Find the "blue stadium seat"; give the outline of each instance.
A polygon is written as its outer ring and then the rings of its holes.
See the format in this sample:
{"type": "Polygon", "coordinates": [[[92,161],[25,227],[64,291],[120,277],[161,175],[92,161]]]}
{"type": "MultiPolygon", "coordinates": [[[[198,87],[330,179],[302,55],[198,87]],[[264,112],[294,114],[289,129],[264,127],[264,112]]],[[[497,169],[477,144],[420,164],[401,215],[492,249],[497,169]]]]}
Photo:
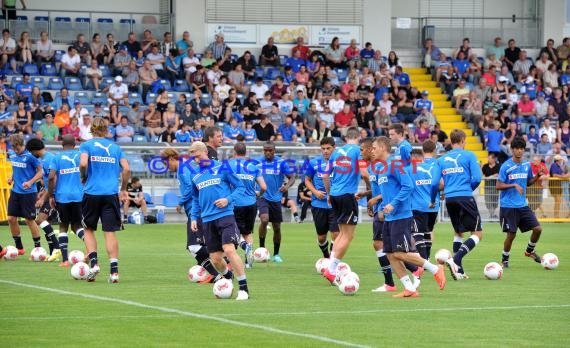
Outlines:
{"type": "Polygon", "coordinates": [[[59,90],[64,87],[64,84],[61,78],[57,77],[51,77],[48,82],[48,89],[57,90],[59,90]]]}
{"type": "Polygon", "coordinates": [[[121,114],[127,116],[125,115],[129,112],[130,108],[130,107],[124,105],[120,105],[118,110],[121,114]]]}
{"type": "Polygon", "coordinates": [[[189,87],[187,81],[183,79],[177,79],[179,80],[175,80],[174,87],[174,91],[179,92],[189,92],[189,87]]]}
{"type": "Polygon", "coordinates": [[[28,19],[28,17],[23,15],[19,15],[17,16],[16,17],[16,21],[27,21],[28,19]]]}
{"type": "Polygon", "coordinates": [[[100,69],[104,78],[111,77],[112,77],[112,72],[108,65],[107,65],[101,64],[103,65],[99,65],[99,69],[100,69]]]}
{"type": "Polygon", "coordinates": [[[97,21],[99,23],[113,23],[113,19],[111,18],[98,18],[97,21]]]}
{"type": "Polygon", "coordinates": [[[40,74],[44,76],[57,76],[57,70],[55,65],[54,64],[44,63],[41,67],[40,74]]]}
{"type": "Polygon", "coordinates": [[[45,87],[45,79],[42,77],[36,76],[31,78],[31,82],[36,86],[40,88],[40,90],[44,89],[45,87]]]}
{"type": "Polygon", "coordinates": [[[114,79],[112,78],[103,78],[100,83],[100,88],[103,89],[113,84],[114,83],[114,79]]]}
{"type": "Polygon", "coordinates": [[[13,76],[10,83],[10,87],[13,89],[15,89],[17,84],[21,83],[23,81],[23,77],[19,76],[13,76]]]}
{"type": "Polygon", "coordinates": [[[82,103],[80,104],[86,105],[91,104],[91,102],[89,94],[86,92],[80,91],[82,92],[76,92],[74,95],[74,100],[78,100],[82,103]]]}
{"type": "Polygon", "coordinates": [[[34,122],[33,120],[33,124],[32,128],[33,132],[36,132],[40,128],[43,123],[43,121],[41,120],[35,120],[34,122]]]}
{"type": "Polygon", "coordinates": [[[23,73],[27,73],[31,75],[39,75],[39,71],[37,66],[36,64],[26,63],[23,67],[23,73]]]}
{"type": "Polygon", "coordinates": [[[289,57],[290,56],[284,55],[279,55],[280,63],[283,66],[287,65],[286,64],[286,62],[289,57]]]}
{"type": "Polygon", "coordinates": [[[55,17],[55,22],[65,23],[69,23],[71,22],[71,18],[69,17],[55,17]]]}
{"type": "Polygon", "coordinates": [[[79,73],[79,76],[85,76],[86,72],[86,71],[89,67],[87,65],[83,64],[84,65],[81,65],[79,73]]]}
{"type": "Polygon", "coordinates": [[[80,79],[75,77],[67,77],[65,80],[65,84],[67,89],[71,91],[79,91],[83,90],[83,87],[80,79]]]}
{"type": "Polygon", "coordinates": [[[163,205],[167,207],[173,208],[178,206],[179,200],[179,199],[176,192],[165,192],[163,196],[163,205]]]}
{"type": "Polygon", "coordinates": [[[47,16],[35,16],[34,18],[35,22],[47,22],[49,21],[49,17],[47,16]]]}
{"type": "Polygon", "coordinates": [[[167,93],[167,95],[169,99],[169,100],[173,101],[177,100],[177,96],[173,93],[167,93]]]}
{"type": "Polygon", "coordinates": [[[21,67],[19,66],[16,67],[16,71],[13,71],[10,64],[5,64],[5,65],[2,70],[2,74],[7,75],[20,75],[21,73],[21,67]]]}
{"type": "Polygon", "coordinates": [[[151,208],[155,207],[155,204],[152,200],[152,199],[151,195],[147,192],[143,192],[144,197],[147,204],[147,207],[151,208]]]}
{"type": "Polygon", "coordinates": [[[131,105],[136,102],[140,103],[138,104],[143,104],[143,101],[141,95],[138,93],[129,93],[129,104],[131,104],[131,105]]]}
{"type": "Polygon", "coordinates": [[[278,76],[282,76],[280,69],[276,67],[269,67],[266,72],[264,79],[267,80],[276,80],[274,79],[278,76]]]}
{"type": "Polygon", "coordinates": [[[231,62],[234,63],[239,59],[237,58],[239,58],[237,54],[231,54],[231,62]]]}
{"type": "Polygon", "coordinates": [[[203,54],[201,53],[196,53],[195,56],[197,59],[201,61],[203,57],[203,54]]]}
{"type": "Polygon", "coordinates": [[[205,104],[210,104],[211,100],[211,95],[208,93],[203,93],[202,95],[202,99],[205,104]]]}
{"type": "Polygon", "coordinates": [[[104,94],[106,93],[96,92],[98,93],[94,93],[92,98],[91,103],[94,104],[99,103],[103,105],[107,104],[107,96],[104,94]]]}
{"type": "Polygon", "coordinates": [[[256,67],[255,69],[255,73],[256,77],[262,77],[262,79],[265,73],[263,68],[261,67],[256,67]]]}
{"type": "Polygon", "coordinates": [[[162,79],[161,78],[160,83],[164,89],[168,91],[172,91],[172,86],[169,80],[162,79]]]}
{"type": "Polygon", "coordinates": [[[336,71],[339,83],[343,83],[345,82],[347,77],[348,77],[348,70],[346,69],[337,69],[334,71],[336,71]]]}
{"type": "Polygon", "coordinates": [[[245,95],[241,93],[239,93],[238,92],[237,97],[240,101],[242,105],[244,105],[245,97],[245,95]]]}
{"type": "Polygon", "coordinates": [[[61,50],[56,50],[54,54],[55,61],[56,63],[60,62],[62,57],[65,53],[65,51],[61,50]]]}
{"type": "Polygon", "coordinates": [[[142,143],[147,142],[146,137],[143,135],[135,135],[133,139],[133,142],[137,142],[142,143]]]}
{"type": "Polygon", "coordinates": [[[76,19],[75,17],[75,22],[78,23],[90,23],[91,21],[92,20],[88,17],[77,17],[76,19]]]}
{"type": "Polygon", "coordinates": [[[157,95],[158,94],[149,92],[146,97],[145,104],[148,105],[151,103],[155,103],[155,102],[157,95]]]}
{"type": "Polygon", "coordinates": [[[133,19],[126,19],[122,18],[124,19],[120,19],[119,23],[124,24],[135,24],[135,20],[133,19]]]}

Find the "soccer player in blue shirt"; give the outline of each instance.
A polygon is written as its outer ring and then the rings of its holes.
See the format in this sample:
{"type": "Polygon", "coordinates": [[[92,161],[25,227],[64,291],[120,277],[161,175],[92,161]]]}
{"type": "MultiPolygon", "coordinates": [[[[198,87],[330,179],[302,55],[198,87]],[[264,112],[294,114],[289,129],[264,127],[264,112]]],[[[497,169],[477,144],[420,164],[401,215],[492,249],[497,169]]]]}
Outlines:
{"type": "Polygon", "coordinates": [[[413,168],[405,168],[403,161],[390,156],[391,142],[387,137],[381,136],[371,145],[375,160],[376,180],[378,184],[383,203],[382,211],[385,219],[382,230],[383,248],[387,255],[392,269],[400,279],[404,287],[404,291],[392,297],[397,298],[418,297],[419,293],[417,289],[420,281],[412,282],[406,271],[404,263],[409,263],[423,268],[433,274],[435,279],[439,286],[440,290],[444,289],[446,282],[443,266],[438,266],[422,258],[417,252],[413,244],[412,233],[416,233],[416,227],[413,218],[411,201],[414,190],[409,171],[413,168]]]}
{"type": "Polygon", "coordinates": [[[58,260],[61,256],[61,253],[58,239],[48,219],[52,211],[49,201],[47,189],[49,171],[49,167],[54,156],[53,154],[46,151],[44,143],[40,139],[32,138],[26,143],[26,149],[41,161],[43,170],[43,175],[36,203],[36,207],[39,211],[36,217],[36,223],[44,232],[46,240],[48,243],[50,256],[46,260],[50,262],[58,260]]]}
{"type": "Polygon", "coordinates": [[[245,188],[245,194],[237,197],[234,203],[234,213],[237,226],[241,235],[240,246],[245,252],[246,258],[245,266],[250,269],[253,265],[253,239],[252,235],[257,211],[257,198],[263,195],[267,188],[265,182],[261,173],[254,163],[246,158],[247,147],[245,143],[241,142],[234,145],[234,155],[233,159],[229,161],[230,171],[236,175],[242,182],[245,188]],[[260,190],[256,192],[256,183],[260,190]]]}
{"type": "Polygon", "coordinates": [[[412,236],[414,240],[416,248],[421,257],[429,261],[428,245],[431,250],[431,235],[437,218],[439,206],[439,190],[441,175],[434,157],[435,143],[428,139],[422,145],[422,150],[412,150],[413,165],[410,172],[413,182],[414,188],[414,192],[412,196],[412,211],[417,230],[412,236]],[[436,199],[435,204],[431,207],[431,201],[432,191],[435,191],[436,199]]]}
{"type": "Polygon", "coordinates": [[[511,247],[516,235],[517,229],[520,229],[523,233],[531,230],[532,232],[524,254],[528,257],[532,258],[535,262],[540,263],[542,258],[535,253],[535,247],[541,235],[542,229],[534,213],[528,206],[526,195],[526,189],[538,181],[545,173],[542,167],[535,177],[533,175],[530,162],[523,160],[526,144],[525,140],[519,137],[515,137],[511,143],[511,147],[513,156],[501,166],[496,187],[500,192],[500,219],[502,228],[506,235],[502,256],[502,263],[505,268],[509,268],[509,259],[511,247]]]}
{"type": "Polygon", "coordinates": [[[236,198],[245,194],[245,187],[239,178],[228,170],[222,170],[220,164],[208,158],[208,151],[206,145],[201,142],[194,142],[190,147],[189,151],[190,155],[195,157],[195,161],[199,164],[198,173],[191,175],[192,204],[191,209],[191,226],[193,231],[198,231],[197,218],[202,217],[203,230],[211,261],[219,272],[227,279],[232,279],[233,275],[223,257],[224,253],[228,258],[237,276],[239,291],[236,300],[249,300],[249,294],[244,265],[236,250],[236,246],[239,241],[239,233],[233,211],[236,198]]]}
{"type": "Polygon", "coordinates": [[[368,200],[367,206],[369,216],[373,217],[373,235],[372,233],[373,246],[382,272],[384,276],[384,283],[380,286],[372,290],[372,292],[396,292],[396,287],[393,278],[390,263],[386,254],[383,249],[382,230],[384,222],[382,200],[376,174],[377,172],[373,167],[375,159],[372,152],[372,145],[374,142],[374,138],[366,138],[361,143],[361,157],[370,163],[368,170],[371,190],[367,192],[368,200]]]}
{"type": "MultiPolygon", "coordinates": [[[[473,196],[473,191],[480,185],[482,174],[477,159],[471,151],[464,150],[466,135],[464,131],[456,129],[450,135],[452,150],[438,159],[439,166],[444,183],[444,191],[447,210],[455,232],[453,247],[454,257],[446,261],[454,280],[468,279],[462,265],[462,259],[475,248],[482,238],[482,228],[481,219],[476,202],[473,196]],[[463,243],[463,234],[467,231],[471,232],[471,236],[463,243]]],[[[432,203],[435,203],[436,195],[432,191],[432,203]]]]}
{"type": "Polygon", "coordinates": [[[187,235],[186,248],[195,259],[197,263],[206,269],[209,274],[201,283],[213,283],[222,277],[218,272],[210,260],[204,237],[201,218],[197,219],[198,231],[194,232],[191,228],[191,207],[192,203],[191,176],[198,171],[198,166],[189,158],[183,158],[179,152],[173,148],[166,148],[159,153],[163,157],[170,172],[177,172],[181,196],[178,206],[175,208],[180,214],[183,208],[187,216],[186,231],[187,235]]]}
{"type": "Polygon", "coordinates": [[[265,241],[267,233],[267,226],[269,222],[272,222],[274,251],[272,261],[278,263],[284,262],[280,256],[281,234],[281,224],[283,220],[281,206],[281,201],[283,193],[288,191],[295,181],[294,173],[295,169],[290,167],[287,162],[275,156],[275,145],[271,142],[266,142],[263,147],[264,156],[258,165],[258,169],[260,170],[267,187],[266,191],[258,200],[258,207],[260,220],[259,231],[259,235],[260,247],[265,247],[265,241]],[[286,177],[288,182],[283,183],[286,177]]]}
{"type": "Polygon", "coordinates": [[[62,257],[61,267],[69,267],[68,254],[68,237],[67,232],[70,225],[76,236],[84,241],[84,230],[82,226],[81,219],[82,214],[81,205],[83,197],[83,186],[81,182],[79,167],[80,155],[79,151],[75,149],[75,139],[73,135],[68,134],[63,137],[62,141],[63,151],[57,154],[53,159],[49,167],[48,185],[47,198],[51,206],[55,206],[58,212],[60,219],[58,239],[62,257]]]}
{"type": "Polygon", "coordinates": [[[90,127],[93,139],[80,144],[80,169],[81,179],[84,184],[84,194],[82,204],[82,220],[85,231],[85,241],[91,268],[87,278],[87,282],[93,282],[100,271],[97,254],[97,242],[94,234],[100,219],[104,233],[105,242],[110,264],[110,272],[109,283],[115,283],[119,282],[118,263],[119,247],[115,232],[121,229],[122,225],[121,220],[120,201],[128,200],[127,186],[130,176],[129,164],[120,147],[111,140],[105,138],[108,132],[108,126],[106,120],[102,118],[95,118],[90,127]],[[119,176],[121,180],[119,193],[119,176]]]}
{"type": "Polygon", "coordinates": [[[335,148],[335,140],[331,137],[325,137],[320,142],[320,146],[322,155],[310,160],[305,177],[305,186],[312,192],[311,199],[311,210],[317,235],[317,242],[324,258],[329,258],[334,242],[339,232],[338,223],[332,207],[329,203],[323,180],[323,175],[325,174],[330,157],[335,148]],[[330,249],[326,234],[331,233],[330,249]]]}
{"type": "MultiPolygon", "coordinates": [[[[13,151],[8,154],[8,159],[11,163],[13,172],[12,177],[8,180],[8,184],[13,183],[7,208],[8,221],[13,239],[19,255],[24,255],[25,251],[21,238],[21,232],[18,223],[18,217],[23,217],[31,232],[35,247],[41,247],[39,229],[35,221],[36,213],[35,207],[37,195],[37,187],[35,183],[42,179],[43,172],[41,162],[28,151],[24,147],[24,137],[20,134],[15,134],[10,137],[13,151]]],[[[4,256],[6,250],[4,249],[0,255],[0,257],[4,256]]]]}
{"type": "Polygon", "coordinates": [[[358,221],[358,207],[356,195],[361,177],[364,178],[369,189],[368,173],[366,169],[366,164],[360,157],[360,148],[359,143],[360,137],[360,133],[358,129],[354,127],[350,127],[347,131],[345,138],[346,144],[343,146],[335,149],[331,156],[327,169],[323,177],[326,192],[339,225],[339,233],[335,241],[330,257],[331,262],[328,268],[324,271],[323,276],[332,284],[336,284],[337,268],[340,263],[352,241],[358,221]],[[365,165],[361,169],[361,164],[365,165]]]}
{"type": "Polygon", "coordinates": [[[404,129],[401,123],[397,123],[390,126],[389,131],[389,136],[392,141],[392,143],[396,148],[393,157],[405,161],[407,167],[410,164],[412,148],[411,144],[405,139],[404,129]]]}

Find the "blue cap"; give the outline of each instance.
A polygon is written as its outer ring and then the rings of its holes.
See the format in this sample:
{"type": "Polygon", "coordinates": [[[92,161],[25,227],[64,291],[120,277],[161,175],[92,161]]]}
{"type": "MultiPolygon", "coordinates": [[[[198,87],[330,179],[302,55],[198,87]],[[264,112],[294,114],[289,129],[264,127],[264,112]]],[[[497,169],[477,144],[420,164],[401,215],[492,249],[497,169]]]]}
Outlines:
{"type": "Polygon", "coordinates": [[[122,45],[118,48],[121,50],[126,50],[129,48],[125,45],[122,45]]]}
{"type": "Polygon", "coordinates": [[[538,91],[538,96],[541,97],[545,97],[545,93],[541,91],[539,93],[538,91]]]}

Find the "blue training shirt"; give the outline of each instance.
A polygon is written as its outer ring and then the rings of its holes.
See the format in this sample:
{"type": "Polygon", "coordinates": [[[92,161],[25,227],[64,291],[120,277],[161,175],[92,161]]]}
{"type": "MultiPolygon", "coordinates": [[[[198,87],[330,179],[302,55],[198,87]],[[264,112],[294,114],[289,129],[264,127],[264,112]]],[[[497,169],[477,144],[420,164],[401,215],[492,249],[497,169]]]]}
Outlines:
{"type": "Polygon", "coordinates": [[[193,161],[189,163],[190,168],[183,166],[179,167],[178,172],[178,179],[181,196],[179,201],[179,205],[184,208],[186,214],[188,219],[191,220],[192,196],[192,183],[191,178],[199,169],[198,165],[193,161]]]}
{"type": "Polygon", "coordinates": [[[406,166],[410,165],[411,158],[411,154],[413,149],[411,144],[406,140],[404,139],[396,146],[394,154],[394,155],[390,157],[392,158],[405,161],[406,165],[406,166]]]}
{"type": "Polygon", "coordinates": [[[280,202],[283,194],[279,190],[284,183],[285,175],[289,169],[288,160],[284,160],[277,157],[274,157],[273,161],[269,162],[264,158],[257,161],[257,167],[264,179],[267,187],[266,191],[262,197],[271,202],[280,202]]]}
{"type": "Polygon", "coordinates": [[[243,158],[235,159],[229,161],[230,170],[228,171],[236,175],[241,181],[245,189],[245,194],[237,197],[234,206],[239,207],[250,206],[256,204],[257,197],[256,196],[256,186],[257,180],[261,175],[260,171],[255,165],[253,161],[243,158]]]}
{"type": "Polygon", "coordinates": [[[51,163],[55,157],[55,155],[51,153],[46,151],[45,153],[44,151],[44,156],[40,158],[38,158],[40,161],[42,165],[43,173],[43,177],[42,177],[44,188],[47,190],[49,176],[50,168],[51,163]]]}
{"type": "Polygon", "coordinates": [[[411,167],[411,175],[414,186],[414,192],[412,196],[412,210],[415,210],[423,212],[439,212],[439,184],[441,176],[441,172],[436,159],[432,158],[425,158],[423,162],[416,164],[415,172],[411,167]],[[435,207],[430,209],[429,206],[431,202],[431,197],[432,195],[436,196],[435,207]]]}
{"type": "Polygon", "coordinates": [[[245,187],[239,178],[234,174],[227,170],[220,170],[220,163],[215,161],[213,165],[206,168],[199,168],[198,173],[191,175],[192,204],[191,205],[191,220],[196,221],[200,216],[203,222],[207,222],[216,220],[225,216],[233,215],[234,204],[238,197],[245,195],[245,187]],[[213,203],[220,198],[226,198],[229,203],[223,208],[219,208],[213,203]]]}
{"type": "Polygon", "coordinates": [[[34,177],[37,171],[37,167],[41,166],[41,162],[28,151],[26,149],[18,155],[14,151],[9,152],[8,159],[11,163],[12,167],[13,175],[12,174],[14,184],[12,188],[12,192],[22,194],[37,193],[37,186],[33,183],[29,189],[24,189],[22,185],[34,177]]]}
{"type": "Polygon", "coordinates": [[[119,190],[119,176],[122,169],[119,161],[124,158],[124,154],[120,147],[111,140],[104,138],[95,138],[80,144],[80,153],[88,155],[87,178],[85,185],[84,192],[91,195],[110,195],[117,194],[119,190]]]}
{"type": "Polygon", "coordinates": [[[311,195],[311,206],[316,208],[331,209],[333,208],[327,202],[328,198],[323,180],[323,176],[327,171],[327,166],[330,162],[324,160],[323,156],[319,156],[309,161],[309,165],[306,171],[306,175],[310,178],[312,182],[314,187],[319,191],[326,192],[322,199],[318,199],[315,195],[311,195]]]}
{"type": "Polygon", "coordinates": [[[527,206],[526,192],[528,180],[533,178],[533,175],[530,163],[528,161],[524,161],[519,164],[515,163],[511,158],[502,165],[500,169],[498,180],[506,184],[517,184],[523,188],[523,194],[521,194],[514,188],[505,189],[500,191],[500,208],[519,208],[527,206]]]}
{"type": "MultiPolygon", "coordinates": [[[[377,196],[382,192],[380,192],[380,188],[377,182],[377,178],[376,171],[371,165],[368,166],[369,177],[371,188],[372,198],[373,198],[377,196]]],[[[380,209],[381,205],[381,201],[379,201],[374,205],[373,210],[373,214],[377,213],[380,209]]]]}
{"type": "Polygon", "coordinates": [[[51,170],[55,171],[57,180],[54,190],[55,201],[59,203],[81,202],[83,197],[83,187],[81,180],[79,167],[80,161],[80,151],[72,149],[61,152],[54,156],[49,168],[51,170]]]}
{"type": "Polygon", "coordinates": [[[383,200],[382,207],[391,204],[394,208],[392,212],[385,215],[385,221],[391,221],[413,217],[411,199],[414,189],[412,184],[412,180],[408,172],[408,168],[402,168],[395,163],[395,159],[392,155],[385,163],[379,162],[375,164],[376,174],[376,180],[383,200]]]}
{"type": "MultiPolygon", "coordinates": [[[[444,193],[446,197],[453,197],[472,196],[473,191],[479,186],[482,178],[482,174],[477,159],[473,153],[469,151],[461,149],[453,149],[438,159],[439,168],[441,169],[441,174],[444,181],[444,193]]],[[[431,200],[435,199],[433,195],[431,200]]]]}
{"type": "Polygon", "coordinates": [[[358,166],[360,157],[360,146],[355,144],[347,144],[339,148],[335,149],[330,158],[333,168],[330,175],[330,196],[340,196],[346,194],[356,194],[361,177],[360,170],[358,166]]]}

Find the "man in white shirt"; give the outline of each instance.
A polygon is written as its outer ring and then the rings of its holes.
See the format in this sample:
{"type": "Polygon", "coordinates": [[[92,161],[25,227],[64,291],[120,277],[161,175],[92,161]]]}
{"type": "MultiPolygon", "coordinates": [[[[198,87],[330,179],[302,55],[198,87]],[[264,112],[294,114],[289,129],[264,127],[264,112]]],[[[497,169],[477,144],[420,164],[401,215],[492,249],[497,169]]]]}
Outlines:
{"type": "Polygon", "coordinates": [[[542,134],[547,134],[550,143],[554,143],[556,139],[557,135],[556,129],[555,128],[551,126],[549,118],[545,118],[543,122],[543,126],[539,131],[539,136],[542,136],[542,134]]]}
{"type": "Polygon", "coordinates": [[[258,77],[257,76],[255,85],[251,86],[251,92],[252,92],[256,94],[256,98],[259,100],[263,99],[263,98],[265,94],[269,89],[267,85],[263,83],[263,79],[262,77],[258,77]]]}
{"type": "Polygon", "coordinates": [[[163,78],[165,77],[164,68],[163,63],[164,65],[165,59],[165,58],[163,54],[159,52],[159,50],[158,45],[153,45],[151,49],[151,52],[146,55],[147,60],[149,60],[152,66],[156,72],[159,78],[163,78]]]}
{"type": "Polygon", "coordinates": [[[89,68],[86,69],[85,74],[85,78],[84,85],[87,86],[89,81],[91,81],[97,93],[100,91],[100,83],[102,79],[103,75],[102,70],[98,67],[98,63],[96,59],[93,59],[89,68]]]}
{"type": "Polygon", "coordinates": [[[83,120],[79,124],[79,130],[80,128],[79,137],[80,141],[86,141],[92,139],[93,137],[90,130],[91,126],[91,118],[89,114],[83,116],[83,120]]]}
{"type": "Polygon", "coordinates": [[[16,49],[16,43],[14,39],[10,37],[10,32],[7,28],[2,31],[2,37],[0,40],[0,53],[2,61],[2,68],[9,60],[11,64],[13,71],[16,71],[16,60],[10,58],[16,58],[14,57],[16,49]]]}
{"type": "Polygon", "coordinates": [[[330,110],[333,114],[337,114],[338,112],[342,111],[345,103],[341,98],[341,94],[338,90],[334,92],[334,98],[330,100],[329,101],[328,105],[330,106],[330,110]]]}
{"type": "Polygon", "coordinates": [[[75,100],[74,104],[74,108],[70,111],[70,118],[76,117],[78,119],[79,123],[82,123],[83,118],[85,115],[89,115],[89,113],[87,109],[82,107],[80,100],[75,100]]]}
{"type": "Polygon", "coordinates": [[[324,110],[320,113],[319,117],[321,121],[322,120],[326,122],[328,128],[331,129],[334,125],[334,114],[331,112],[330,107],[327,103],[324,107],[324,110]]]}
{"type": "Polygon", "coordinates": [[[62,56],[61,61],[60,76],[63,78],[67,76],[77,76],[79,71],[81,67],[81,61],[80,57],[77,52],[77,49],[73,46],[69,46],[67,53],[62,56]]]}
{"type": "Polygon", "coordinates": [[[195,56],[194,50],[190,47],[187,52],[187,56],[184,58],[182,62],[187,80],[189,80],[190,75],[196,71],[196,65],[197,67],[200,63],[199,59],[195,56]]]}
{"type": "Polygon", "coordinates": [[[129,106],[128,93],[128,86],[122,83],[122,76],[115,76],[115,83],[109,87],[108,100],[108,104],[116,104],[114,103],[120,104],[122,100],[124,105],[129,106]]]}

